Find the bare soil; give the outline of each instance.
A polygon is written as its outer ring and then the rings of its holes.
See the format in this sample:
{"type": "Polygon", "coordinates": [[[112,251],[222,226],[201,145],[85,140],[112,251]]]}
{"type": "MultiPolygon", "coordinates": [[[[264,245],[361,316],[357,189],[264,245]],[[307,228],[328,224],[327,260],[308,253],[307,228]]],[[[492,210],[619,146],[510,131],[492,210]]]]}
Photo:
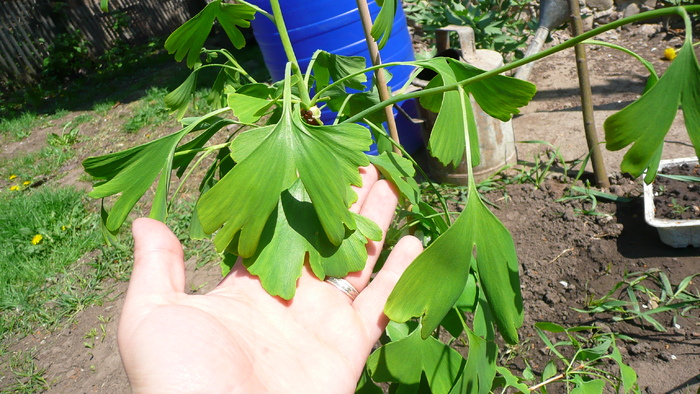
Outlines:
{"type": "MultiPolygon", "coordinates": [[[[663,177],[658,177],[654,183],[655,199],[654,197],[655,216],[659,218],[674,219],[684,219],[697,220],[700,216],[700,183],[684,181],[663,177]]],[[[700,170],[700,165],[685,163],[677,166],[666,167],[660,171],[661,174],[691,176],[698,177],[700,170]]]]}
{"type": "MultiPolygon", "coordinates": [[[[671,312],[657,316],[667,330],[660,333],[638,321],[614,321],[611,315],[578,313],[571,308],[584,308],[589,299],[602,297],[628,273],[656,269],[666,273],[674,284],[686,277],[700,272],[699,249],[673,249],[660,242],[655,230],[644,223],[640,182],[616,173],[621,155],[605,153],[612,185],[608,192],[633,199],[630,203],[599,202],[597,210],[602,215],[581,215],[578,210],[591,207],[580,201],[555,202],[566,194],[568,185],[560,182],[556,172],[539,188],[528,185],[510,185],[505,189],[509,198],[504,199],[501,191],[486,196],[499,206],[494,211],[513,235],[521,267],[521,277],[525,308],[525,323],[521,332],[523,343],[514,359],[502,361],[514,370],[523,369],[525,359],[538,374],[552,357],[534,332],[533,323],[547,321],[566,326],[593,325],[627,335],[637,342],[620,343],[624,360],[638,372],[640,389],[647,393],[694,393],[700,386],[700,327],[696,308],[688,317],[678,317],[674,326],[671,312]]],[[[116,329],[127,283],[105,283],[111,293],[103,304],[88,308],[63,328],[53,332],[39,330],[24,338],[12,338],[7,343],[8,351],[32,351],[38,367],[45,369],[44,376],[52,393],[129,393],[129,386],[120,361],[116,341],[116,329]],[[85,333],[97,329],[97,338],[87,339],[85,333]]],[[[551,142],[567,160],[581,157],[586,151],[573,55],[569,50],[535,66],[532,79],[540,89],[534,100],[513,123],[517,140],[541,140],[551,142]]],[[[133,103],[124,102],[83,129],[84,140],[78,148],[78,155],[40,187],[74,186],[89,189],[90,184],[82,178],[80,162],[86,157],[128,147],[163,135],[177,126],[173,124],[138,134],[125,134],[118,126],[128,118],[133,103]]],[[[604,48],[589,51],[595,105],[599,123],[612,111],[620,109],[642,93],[645,81],[644,69],[629,57],[604,48]]],[[[638,51],[662,70],[668,65],[660,59],[664,48],[678,46],[681,38],[661,33],[658,25],[643,25],[610,33],[608,39],[638,51]]],[[[203,293],[214,287],[220,279],[217,264],[210,264],[196,270],[197,260],[189,260],[187,288],[203,293]]],[[[45,143],[47,133],[61,131],[61,125],[55,124],[33,132],[30,138],[22,142],[4,141],[4,155],[11,157],[40,149],[45,143]]],[[[682,132],[674,129],[667,140],[666,155],[690,156],[694,154],[682,132]]],[[[531,144],[518,144],[519,158],[527,162],[548,147],[531,144]]],[[[14,378],[5,359],[0,366],[0,389],[9,385],[14,378]]],[[[689,287],[689,291],[698,292],[700,279],[694,279],[689,287]]],[[[81,263],[90,263],[89,255],[81,263]]],[[[565,38],[555,34],[555,40],[565,38]]]]}

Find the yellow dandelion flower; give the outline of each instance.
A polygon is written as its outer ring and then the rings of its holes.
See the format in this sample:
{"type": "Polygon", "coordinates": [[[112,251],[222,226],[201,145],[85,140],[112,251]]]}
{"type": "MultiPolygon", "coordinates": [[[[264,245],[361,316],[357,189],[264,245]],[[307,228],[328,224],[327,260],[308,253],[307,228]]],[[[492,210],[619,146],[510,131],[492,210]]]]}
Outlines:
{"type": "Polygon", "coordinates": [[[68,227],[66,225],[62,225],[61,228],[62,231],[65,231],[68,227]]]}
{"type": "Polygon", "coordinates": [[[13,191],[18,191],[20,190],[19,186],[15,185],[14,185],[10,187],[10,190],[13,191]]]}
{"type": "Polygon", "coordinates": [[[669,47],[664,50],[664,59],[671,61],[675,59],[677,56],[677,51],[673,48],[669,47]]]}
{"type": "Polygon", "coordinates": [[[26,186],[30,184],[32,182],[28,181],[26,181],[22,183],[24,184],[22,185],[26,186]]]}
{"type": "Polygon", "coordinates": [[[11,175],[10,174],[9,180],[13,180],[13,179],[17,178],[17,175],[13,175],[15,174],[11,175]]]}
{"type": "Polygon", "coordinates": [[[32,245],[36,245],[40,243],[43,239],[43,237],[41,234],[37,234],[32,238],[31,243],[32,245]]]}

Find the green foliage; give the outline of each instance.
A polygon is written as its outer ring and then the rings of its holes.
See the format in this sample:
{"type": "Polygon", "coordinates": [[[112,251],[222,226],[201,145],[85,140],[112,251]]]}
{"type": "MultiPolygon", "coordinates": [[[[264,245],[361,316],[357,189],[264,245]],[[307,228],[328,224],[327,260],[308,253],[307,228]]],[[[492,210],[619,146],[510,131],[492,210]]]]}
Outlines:
{"type": "Polygon", "coordinates": [[[0,118],[0,134],[8,133],[12,134],[17,139],[22,139],[28,137],[31,129],[37,124],[39,120],[36,114],[29,112],[25,112],[14,118],[0,118]]]}
{"type": "Polygon", "coordinates": [[[576,311],[587,313],[611,313],[614,321],[631,320],[639,320],[641,324],[649,323],[656,331],[666,331],[666,327],[653,316],[661,313],[668,312],[672,313],[674,325],[678,315],[691,318],[690,311],[700,309],[700,293],[697,287],[692,291],[691,285],[694,278],[700,274],[691,275],[685,278],[677,285],[672,285],[667,275],[663,272],[655,269],[643,272],[626,273],[624,280],[615,284],[611,290],[599,299],[591,301],[586,309],[576,311]]]}
{"type": "Polygon", "coordinates": [[[700,83],[700,66],[693,50],[691,34],[687,34],[684,45],[677,56],[660,79],[637,100],[619,112],[607,118],[604,124],[606,139],[606,147],[610,150],[619,150],[632,145],[625,155],[621,164],[621,170],[629,173],[636,177],[641,175],[646,170],[645,182],[650,183],[656,175],[662,152],[664,137],[669,131],[680,105],[683,109],[683,114],[687,131],[691,141],[696,148],[696,154],[700,156],[700,83]]]}
{"type": "Polygon", "coordinates": [[[235,47],[240,50],[245,44],[245,40],[238,27],[250,27],[249,20],[253,19],[256,10],[249,5],[239,4],[228,4],[215,0],[207,5],[203,10],[175,31],[165,42],[165,47],[170,54],[174,54],[176,60],[180,61],[187,57],[187,65],[191,68],[200,62],[200,50],[209,34],[215,20],[217,20],[235,47]]]}
{"type": "Polygon", "coordinates": [[[407,17],[427,32],[432,33],[437,29],[451,24],[471,26],[474,30],[477,48],[491,49],[501,53],[507,59],[513,57],[522,59],[530,32],[536,29],[535,23],[526,21],[521,13],[532,0],[489,0],[485,1],[459,0],[438,1],[434,0],[405,0],[407,17]]]}
{"type": "Polygon", "coordinates": [[[158,126],[166,122],[169,118],[169,112],[167,108],[165,99],[166,93],[165,89],[155,88],[151,88],[146,91],[146,95],[142,101],[138,106],[132,117],[123,124],[124,131],[131,133],[139,132],[143,128],[147,126],[158,126]]]}
{"type": "MultiPolygon", "coordinates": [[[[294,57],[287,31],[278,29],[289,61],[284,80],[271,86],[257,82],[228,51],[201,48],[216,20],[238,49],[244,44],[238,28],[247,25],[258,9],[247,5],[225,4],[217,0],[173,33],[166,42],[166,49],[193,69],[191,75],[162,101],[184,125],[180,131],[125,151],[87,159],[82,163],[89,174],[100,180],[90,195],[96,198],[112,197],[113,205],[102,213],[104,232],[109,237],[120,228],[136,202],[157,182],[150,216],[165,221],[179,188],[171,192],[172,173],[184,180],[203,163],[209,165],[199,185],[200,194],[187,224],[192,238],[212,237],[217,250],[225,255],[221,267],[226,273],[239,256],[250,273],[257,276],[268,293],[290,300],[306,260],[317,277],[342,276],[365,267],[367,239],[381,239],[377,225],[347,210],[357,197],[352,187],[361,185],[358,167],[374,162],[384,176],[396,183],[405,204],[399,217],[422,231],[426,249],[402,276],[391,295],[384,311],[394,322],[387,331],[389,338],[369,359],[360,390],[377,392],[372,380],[390,382],[398,392],[429,390],[437,392],[490,392],[499,374],[509,386],[522,387],[522,381],[497,369],[496,328],[506,343],[515,344],[523,321],[517,258],[511,235],[485,205],[472,176],[463,212],[454,221],[443,196],[437,196],[443,213],[422,201],[422,189],[412,177],[420,169],[412,158],[389,153],[395,142],[388,143],[377,112],[406,98],[419,98],[425,108],[439,114],[429,142],[430,153],[445,164],[466,161],[469,168],[479,162],[475,123],[471,108],[471,98],[491,116],[506,122],[534,97],[534,85],[500,75],[518,64],[486,72],[452,60],[436,59],[396,63],[365,69],[363,60],[316,51],[307,72],[302,73],[294,57]],[[425,89],[379,101],[375,89],[363,87],[366,72],[388,66],[428,68],[438,73],[425,89]],[[214,111],[201,116],[187,117],[201,71],[208,67],[221,70],[207,98],[214,111]],[[470,343],[466,360],[442,342],[440,334],[470,343]],[[380,156],[370,159],[364,154],[372,142],[370,131],[357,123],[368,124],[379,143],[380,156]],[[338,113],[331,125],[320,124],[320,111],[327,106],[338,113]]],[[[595,374],[594,363],[611,358],[623,369],[622,386],[629,391],[637,378],[621,362],[612,337],[605,337],[590,348],[577,335],[581,328],[567,329],[550,325],[540,327],[542,339],[556,352],[558,346],[572,346],[578,350],[574,359],[595,374]],[[568,341],[551,345],[544,330],[567,334],[568,341]]],[[[503,17],[524,4],[507,1],[498,4],[465,4],[453,11],[453,18],[469,18],[496,43],[505,43],[503,17]]],[[[577,391],[596,389],[607,383],[621,386],[614,378],[582,376],[571,361],[562,378],[577,391]]],[[[694,54],[680,60],[680,71],[670,70],[643,96],[643,100],[668,84],[664,76],[681,84],[679,74],[690,71],[694,54]]],[[[625,123],[630,111],[610,122],[613,144],[631,143],[625,123]]],[[[387,38],[385,24],[394,2],[385,0],[386,10],[376,23],[375,37],[387,38]]],[[[571,46],[593,36],[588,33],[545,51],[542,56],[571,46]]],[[[552,159],[533,175],[539,183],[556,160],[552,159]]],[[[264,14],[281,26],[278,0],[272,0],[274,15],[264,14]]],[[[649,163],[648,151],[641,149],[640,162],[649,163]]],[[[686,111],[692,128],[695,111],[686,111]]],[[[546,370],[549,376],[558,370],[554,365],[546,370]]],[[[588,189],[587,196],[601,197],[588,189]]]]}
{"type": "Polygon", "coordinates": [[[45,370],[38,367],[34,359],[36,351],[36,348],[24,351],[18,351],[14,352],[10,355],[8,364],[10,372],[13,374],[14,382],[3,388],[3,393],[33,393],[48,390],[50,386],[43,376],[45,370]]]}
{"type": "Polygon", "coordinates": [[[60,34],[53,40],[52,44],[48,50],[49,56],[43,59],[42,72],[42,76],[47,80],[53,83],[60,82],[74,77],[80,74],[82,70],[91,67],[93,60],[91,56],[87,41],[80,30],[73,30],[60,34]]]}
{"type": "Polygon", "coordinates": [[[596,327],[589,327],[583,326],[566,328],[554,323],[546,322],[535,323],[535,328],[539,337],[556,358],[548,363],[544,370],[541,383],[528,389],[540,388],[543,393],[547,392],[545,386],[554,382],[563,382],[566,386],[566,391],[573,393],[602,393],[608,383],[615,392],[639,393],[636,372],[623,362],[621,354],[616,343],[618,338],[628,340],[632,339],[612,333],[599,332],[596,327]],[[600,368],[609,363],[613,363],[617,365],[619,373],[614,375],[600,368]],[[554,337],[565,337],[557,342],[551,340],[550,335],[554,337]]]}
{"type": "Polygon", "coordinates": [[[0,289],[0,309],[4,318],[0,327],[0,339],[8,332],[22,332],[34,324],[53,324],[57,318],[76,310],[77,304],[69,301],[74,293],[76,279],[70,268],[81,256],[99,245],[99,239],[94,231],[98,223],[96,216],[88,214],[82,200],[83,194],[71,189],[44,189],[17,194],[5,192],[0,195],[0,280],[3,285],[0,289]]]}

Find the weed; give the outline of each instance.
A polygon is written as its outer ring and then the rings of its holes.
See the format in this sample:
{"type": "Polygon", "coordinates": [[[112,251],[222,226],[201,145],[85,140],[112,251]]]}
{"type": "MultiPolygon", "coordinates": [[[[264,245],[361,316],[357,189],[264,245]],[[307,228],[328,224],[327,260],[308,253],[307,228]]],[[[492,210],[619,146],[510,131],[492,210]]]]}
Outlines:
{"type": "Polygon", "coordinates": [[[101,115],[104,115],[115,106],[116,102],[115,101],[107,100],[103,100],[105,101],[96,102],[91,109],[101,115]]]}
{"type": "Polygon", "coordinates": [[[151,88],[147,90],[146,95],[139,104],[131,119],[124,123],[123,127],[124,131],[131,133],[135,133],[147,126],[157,126],[162,124],[169,119],[169,112],[164,103],[164,98],[167,93],[166,89],[156,88],[151,88]]]}
{"type": "Polygon", "coordinates": [[[671,208],[674,213],[679,215],[690,209],[690,207],[689,206],[685,206],[679,203],[678,202],[674,197],[673,199],[672,197],[670,206],[671,208]]]}
{"type": "Polygon", "coordinates": [[[49,116],[49,119],[54,120],[59,119],[69,114],[71,112],[65,109],[57,109],[53,114],[49,116]]]}
{"type": "Polygon", "coordinates": [[[605,295],[599,299],[591,301],[586,309],[575,309],[579,312],[586,313],[610,313],[615,321],[639,319],[642,324],[649,323],[656,331],[666,331],[664,325],[653,316],[663,312],[673,312],[672,324],[676,324],[677,316],[692,317],[688,314],[693,310],[700,310],[700,293],[696,287],[694,294],[688,288],[692,283],[693,279],[700,274],[691,275],[685,278],[676,286],[672,285],[665,273],[657,269],[644,272],[627,273],[623,280],[619,282],[605,295]]]}
{"type": "Polygon", "coordinates": [[[427,0],[405,0],[406,6],[407,18],[430,33],[449,24],[466,25],[474,28],[476,44],[477,48],[491,49],[501,53],[506,59],[523,57],[526,41],[529,36],[528,32],[536,28],[535,23],[527,21],[520,15],[531,0],[492,0],[482,1],[460,0],[441,1],[427,0]]]}
{"type": "Polygon", "coordinates": [[[60,134],[52,133],[47,136],[47,142],[50,146],[57,147],[68,146],[72,145],[78,141],[79,128],[77,126],[73,126],[74,122],[68,122],[63,128],[63,132],[60,134]]]}
{"type": "Polygon", "coordinates": [[[43,148],[38,152],[27,154],[27,155],[0,163],[0,176],[6,179],[12,175],[17,175],[18,179],[27,180],[32,180],[45,174],[55,173],[63,163],[73,157],[74,152],[70,148],[50,145],[43,148]]]}
{"type": "Polygon", "coordinates": [[[569,194],[554,201],[559,202],[579,200],[589,204],[581,209],[577,208],[573,211],[580,214],[605,216],[609,214],[600,213],[596,211],[598,200],[598,198],[603,198],[611,201],[625,203],[630,202],[632,199],[617,196],[612,194],[603,192],[593,189],[588,181],[586,181],[584,187],[576,186],[571,186],[569,189],[569,194]]]}
{"type": "Polygon", "coordinates": [[[33,349],[29,351],[21,351],[13,353],[9,359],[9,368],[15,379],[15,383],[4,388],[3,392],[22,393],[31,393],[42,392],[50,388],[43,376],[45,371],[37,366],[34,359],[34,354],[37,350],[33,349]]]}
{"type": "Polygon", "coordinates": [[[22,139],[29,136],[32,128],[33,128],[38,124],[39,118],[35,113],[29,112],[25,112],[16,118],[4,118],[0,119],[0,134],[10,133],[12,135],[17,139],[22,139]]]}
{"type": "Polygon", "coordinates": [[[71,189],[43,189],[16,196],[2,195],[0,199],[0,284],[0,310],[3,316],[0,327],[0,339],[6,333],[14,331],[24,332],[34,324],[54,324],[63,317],[71,314],[88,303],[97,301],[85,288],[99,288],[94,282],[88,286],[85,281],[94,280],[95,275],[86,274],[84,267],[70,268],[81,256],[97,247],[101,243],[96,231],[98,220],[97,215],[89,215],[82,202],[83,194],[71,189]]]}

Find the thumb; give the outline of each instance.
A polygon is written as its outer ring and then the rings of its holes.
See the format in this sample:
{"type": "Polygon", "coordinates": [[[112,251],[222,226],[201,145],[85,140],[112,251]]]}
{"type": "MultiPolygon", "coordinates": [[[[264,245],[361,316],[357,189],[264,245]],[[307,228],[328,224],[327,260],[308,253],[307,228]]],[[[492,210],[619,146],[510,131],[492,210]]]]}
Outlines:
{"type": "Polygon", "coordinates": [[[126,298],[159,303],[165,301],[178,293],[184,293],[185,275],[183,252],[180,242],[165,224],[156,220],[145,218],[139,218],[131,225],[135,243],[134,252],[134,265],[126,298]]]}

